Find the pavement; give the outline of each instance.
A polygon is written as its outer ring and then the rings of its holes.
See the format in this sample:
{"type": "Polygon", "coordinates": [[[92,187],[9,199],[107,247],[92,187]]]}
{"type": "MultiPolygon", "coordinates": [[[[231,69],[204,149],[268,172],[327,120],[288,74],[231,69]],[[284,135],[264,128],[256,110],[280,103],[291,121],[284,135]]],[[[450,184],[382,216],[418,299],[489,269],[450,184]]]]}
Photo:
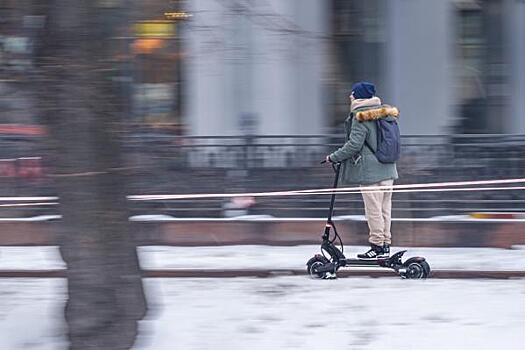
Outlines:
{"type": "MultiPolygon", "coordinates": [[[[145,277],[267,277],[306,274],[306,260],[320,252],[318,245],[280,246],[246,245],[233,245],[231,246],[209,246],[189,247],[167,246],[142,246],[137,248],[141,268],[145,277]]],[[[404,249],[409,250],[405,254],[405,259],[416,256],[424,256],[432,268],[431,278],[489,278],[504,279],[525,277],[525,246],[514,246],[513,249],[489,248],[459,248],[393,247],[392,252],[404,249]]],[[[0,277],[64,277],[67,266],[60,256],[59,246],[37,246],[17,247],[0,247],[0,277]]],[[[394,275],[392,270],[376,267],[354,267],[341,269],[338,276],[363,276],[378,277],[394,275]]],[[[359,252],[366,250],[366,246],[346,246],[344,252],[347,257],[352,257],[359,252]]]]}

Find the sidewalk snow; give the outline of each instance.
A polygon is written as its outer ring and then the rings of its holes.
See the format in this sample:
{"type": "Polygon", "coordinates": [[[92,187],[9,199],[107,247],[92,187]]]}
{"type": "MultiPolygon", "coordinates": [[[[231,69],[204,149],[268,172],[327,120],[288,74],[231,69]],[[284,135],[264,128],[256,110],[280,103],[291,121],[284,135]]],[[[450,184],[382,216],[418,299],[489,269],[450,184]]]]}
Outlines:
{"type": "MultiPolygon", "coordinates": [[[[489,350],[501,348],[513,348],[525,342],[525,317],[525,279],[508,280],[404,280],[397,278],[347,278],[330,281],[314,280],[304,276],[265,278],[219,278],[144,279],[149,307],[148,316],[139,324],[139,336],[133,350],[197,350],[208,349],[249,350],[287,349],[308,350],[333,348],[367,350],[382,348],[393,349],[457,350],[464,349],[489,350]]],[[[0,279],[0,294],[4,297],[0,306],[0,349],[66,350],[63,311],[66,295],[66,283],[64,279],[8,279],[0,279]]]]}
{"type": "MultiPolygon", "coordinates": [[[[163,246],[144,246],[138,248],[141,267],[146,270],[169,269],[218,269],[222,270],[235,269],[304,269],[306,261],[315,254],[320,252],[318,245],[289,246],[265,246],[244,245],[236,246],[179,247],[163,246]]],[[[393,252],[403,249],[408,249],[404,259],[414,256],[424,256],[434,270],[468,270],[521,271],[525,270],[525,246],[520,246],[515,249],[479,248],[394,248],[393,252]]],[[[66,266],[60,256],[58,247],[53,246],[49,247],[0,247],[0,270],[51,270],[62,269],[66,266]]],[[[349,257],[353,257],[358,253],[366,250],[366,246],[346,246],[344,252],[349,257]]]]}
{"type": "MultiPolygon", "coordinates": [[[[316,245],[278,247],[273,246],[251,246],[185,247],[149,246],[138,248],[142,268],[147,270],[152,269],[243,269],[304,269],[307,260],[320,251],[320,247],[316,245]]],[[[471,248],[403,248],[393,247],[392,253],[404,249],[409,249],[404,255],[404,259],[414,256],[422,256],[426,258],[432,269],[461,270],[509,270],[520,271],[525,270],[525,249],[471,248]]],[[[358,253],[369,249],[364,246],[346,246],[344,252],[347,257],[354,257],[358,253]]]]}
{"type": "Polygon", "coordinates": [[[66,264],[62,259],[58,246],[2,246],[0,249],[0,270],[49,270],[66,269],[66,264]]]}
{"type": "Polygon", "coordinates": [[[338,279],[334,283],[295,276],[266,279],[175,279],[147,280],[148,296],[156,295],[148,320],[141,323],[141,335],[133,350],[210,349],[249,350],[292,349],[310,350],[321,349],[397,349],[454,350],[465,349],[488,350],[509,347],[525,342],[523,311],[525,307],[525,279],[508,281],[420,280],[403,280],[396,278],[369,279],[365,278],[338,279]]]}
{"type": "Polygon", "coordinates": [[[63,279],[48,279],[0,278],[0,294],[2,298],[0,305],[0,349],[5,350],[31,349],[38,350],[67,350],[67,342],[64,335],[65,321],[63,316],[66,297],[67,280],[63,279]]]}

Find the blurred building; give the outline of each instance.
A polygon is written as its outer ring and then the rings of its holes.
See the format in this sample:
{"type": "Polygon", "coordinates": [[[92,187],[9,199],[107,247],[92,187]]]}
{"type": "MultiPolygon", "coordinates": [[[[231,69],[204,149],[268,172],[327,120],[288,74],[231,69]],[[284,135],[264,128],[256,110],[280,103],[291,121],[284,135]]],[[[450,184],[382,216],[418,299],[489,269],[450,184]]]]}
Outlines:
{"type": "Polygon", "coordinates": [[[202,0],[198,1],[187,1],[187,11],[194,14],[186,37],[188,54],[187,66],[188,98],[187,120],[192,133],[199,135],[265,134],[319,134],[327,124],[325,101],[329,52],[329,1],[308,0],[292,1],[265,0],[261,1],[228,1],[202,0]]]}
{"type": "MultiPolygon", "coordinates": [[[[525,6],[524,1],[506,0],[452,0],[430,1],[383,0],[355,1],[335,0],[333,33],[336,46],[338,70],[343,76],[340,87],[348,86],[352,81],[369,80],[376,82],[380,94],[387,102],[397,105],[401,111],[403,134],[496,133],[525,133],[525,119],[521,113],[524,103],[521,97],[525,91],[525,62],[522,58],[525,54],[524,36],[525,6]]],[[[339,106],[336,110],[341,114],[347,108],[339,106]]]]}
{"type": "Polygon", "coordinates": [[[384,101],[398,106],[402,113],[403,134],[494,133],[525,133],[525,118],[521,115],[525,102],[521,97],[525,91],[525,43],[522,38],[525,33],[525,2],[514,0],[444,0],[440,1],[372,0],[365,1],[355,0],[311,1],[300,0],[228,1],[201,0],[186,2],[188,11],[195,14],[187,37],[188,61],[188,109],[185,115],[192,134],[238,134],[246,131],[259,134],[292,134],[324,133],[327,127],[339,124],[348,112],[348,95],[352,82],[366,80],[375,82],[384,101]]]}
{"type": "MultiPolygon", "coordinates": [[[[126,2],[133,11],[129,17],[115,16],[115,20],[121,22],[121,31],[115,37],[115,62],[120,65],[121,75],[113,78],[123,83],[130,108],[127,112],[130,122],[144,124],[184,125],[186,133],[198,135],[279,134],[323,134],[339,126],[348,113],[348,96],[351,84],[362,79],[374,82],[382,99],[401,108],[403,134],[502,133],[525,133],[525,119],[521,114],[525,106],[525,40],[525,2],[521,0],[366,0],[151,0],[126,2]],[[190,18],[167,15],[187,12],[190,18]]],[[[47,22],[41,11],[48,2],[33,0],[2,0],[0,4],[0,123],[35,123],[37,114],[27,86],[22,84],[34,69],[33,55],[38,48],[39,33],[47,22]]],[[[122,6],[123,0],[96,0],[97,5],[104,8],[122,6]]]]}
{"type": "Polygon", "coordinates": [[[179,125],[183,123],[182,110],[182,91],[183,87],[181,70],[183,66],[182,44],[184,37],[182,21],[166,18],[166,13],[175,13],[181,6],[179,1],[154,0],[136,2],[128,27],[129,40],[127,40],[130,57],[127,75],[129,79],[131,114],[132,120],[137,123],[147,123],[179,125]]]}

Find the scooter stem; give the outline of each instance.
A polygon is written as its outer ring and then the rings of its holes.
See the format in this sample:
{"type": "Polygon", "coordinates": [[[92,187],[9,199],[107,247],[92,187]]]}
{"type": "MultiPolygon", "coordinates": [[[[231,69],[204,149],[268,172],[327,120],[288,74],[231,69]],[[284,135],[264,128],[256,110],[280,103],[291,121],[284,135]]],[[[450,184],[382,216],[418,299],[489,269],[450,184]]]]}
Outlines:
{"type": "MultiPolygon", "coordinates": [[[[336,192],[334,191],[331,196],[331,200],[327,221],[327,226],[325,230],[325,234],[329,229],[328,225],[330,225],[331,227],[332,221],[332,216],[334,209],[335,200],[336,192]]],[[[339,174],[340,174],[341,163],[337,163],[335,166],[333,166],[335,173],[335,177],[334,181],[333,188],[336,189],[338,185],[339,174]]]]}

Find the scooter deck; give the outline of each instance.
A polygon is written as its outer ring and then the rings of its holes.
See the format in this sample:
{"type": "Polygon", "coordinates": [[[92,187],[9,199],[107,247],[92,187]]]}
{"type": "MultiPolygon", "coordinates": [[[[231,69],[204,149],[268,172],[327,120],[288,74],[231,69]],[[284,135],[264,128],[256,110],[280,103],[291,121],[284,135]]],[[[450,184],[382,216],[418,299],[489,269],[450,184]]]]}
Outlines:
{"type": "Polygon", "coordinates": [[[389,258],[366,259],[348,258],[347,258],[346,260],[345,258],[345,262],[344,266],[381,266],[385,264],[383,263],[389,259],[389,258]]]}

